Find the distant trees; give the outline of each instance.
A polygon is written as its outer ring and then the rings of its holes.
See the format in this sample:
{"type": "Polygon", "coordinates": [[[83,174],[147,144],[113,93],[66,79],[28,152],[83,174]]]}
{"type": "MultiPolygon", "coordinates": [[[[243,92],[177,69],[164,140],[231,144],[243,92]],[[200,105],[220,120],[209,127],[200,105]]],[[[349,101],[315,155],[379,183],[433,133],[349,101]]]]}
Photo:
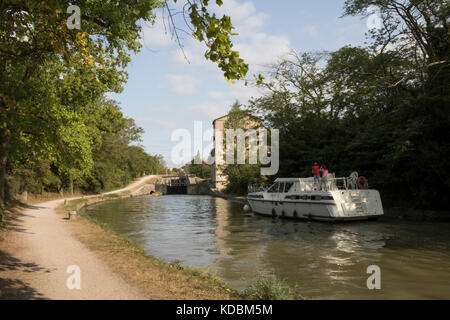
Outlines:
{"type": "Polygon", "coordinates": [[[144,174],[157,174],[163,172],[164,166],[162,156],[152,156],[147,154],[141,146],[132,144],[141,141],[142,128],[137,126],[132,118],[124,118],[117,104],[110,100],[105,102],[101,105],[104,111],[102,118],[104,125],[101,129],[101,140],[93,148],[93,158],[94,164],[90,173],[87,178],[80,181],[81,187],[87,191],[94,192],[99,192],[120,187],[127,184],[135,178],[144,174]]]}
{"type": "Polygon", "coordinates": [[[204,179],[210,179],[211,177],[211,166],[201,159],[200,152],[198,152],[195,157],[195,158],[190,161],[191,162],[187,164],[183,167],[185,172],[191,174],[195,175],[197,177],[204,179]]]}
{"type": "Polygon", "coordinates": [[[28,158],[28,161],[20,161],[9,164],[7,176],[8,186],[7,192],[10,196],[27,191],[37,194],[44,192],[58,192],[64,189],[72,189],[73,185],[83,191],[98,193],[123,186],[142,174],[159,174],[164,168],[163,157],[148,155],[141,146],[132,144],[140,141],[143,130],[135,125],[134,120],[123,116],[117,103],[111,100],[106,100],[96,107],[98,118],[95,124],[99,134],[98,139],[91,145],[92,159],[92,168],[84,175],[71,180],[58,168],[58,164],[48,159],[40,158],[28,158]]]}

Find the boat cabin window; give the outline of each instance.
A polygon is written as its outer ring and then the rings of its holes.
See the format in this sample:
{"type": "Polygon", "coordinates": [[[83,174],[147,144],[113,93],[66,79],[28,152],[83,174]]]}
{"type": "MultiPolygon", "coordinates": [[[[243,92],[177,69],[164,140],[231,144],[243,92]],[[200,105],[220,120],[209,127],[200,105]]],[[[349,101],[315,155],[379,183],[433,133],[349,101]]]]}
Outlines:
{"type": "Polygon", "coordinates": [[[267,192],[272,193],[278,193],[279,191],[279,185],[281,184],[277,183],[274,183],[267,191],[267,192]]]}
{"type": "Polygon", "coordinates": [[[288,182],[278,182],[274,184],[267,190],[267,192],[272,193],[287,193],[292,188],[294,183],[288,182]]]}
{"type": "Polygon", "coordinates": [[[287,182],[289,183],[285,183],[284,190],[285,193],[289,192],[289,191],[292,187],[294,183],[292,182],[287,182]]]}

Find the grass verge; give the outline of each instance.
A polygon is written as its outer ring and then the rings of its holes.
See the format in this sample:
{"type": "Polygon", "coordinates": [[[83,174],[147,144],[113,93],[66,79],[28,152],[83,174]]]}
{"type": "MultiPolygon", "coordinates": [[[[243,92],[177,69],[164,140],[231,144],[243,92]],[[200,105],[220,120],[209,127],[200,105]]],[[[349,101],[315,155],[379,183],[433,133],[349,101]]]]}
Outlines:
{"type": "MultiPolygon", "coordinates": [[[[126,281],[139,289],[148,297],[152,299],[190,299],[201,300],[214,299],[225,300],[242,298],[241,293],[233,289],[214,275],[204,271],[188,267],[183,267],[178,264],[168,264],[148,254],[137,244],[125,237],[114,232],[107,224],[103,223],[79,210],[77,219],[69,221],[69,226],[74,235],[91,250],[98,254],[112,269],[126,281]]],[[[101,201],[101,197],[85,199],[79,199],[70,201],[56,209],[61,214],[71,210],[78,210],[83,203],[101,201]]]]}
{"type": "Polygon", "coordinates": [[[292,288],[283,281],[279,279],[273,274],[267,275],[262,275],[243,292],[242,295],[245,298],[255,300],[291,300],[306,299],[298,293],[298,288],[292,288]]]}

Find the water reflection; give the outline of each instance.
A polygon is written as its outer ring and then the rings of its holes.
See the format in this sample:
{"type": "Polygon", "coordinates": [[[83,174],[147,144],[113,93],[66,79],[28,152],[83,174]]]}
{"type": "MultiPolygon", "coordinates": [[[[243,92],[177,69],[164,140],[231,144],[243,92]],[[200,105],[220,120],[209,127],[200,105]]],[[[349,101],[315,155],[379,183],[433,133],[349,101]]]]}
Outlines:
{"type": "Polygon", "coordinates": [[[312,298],[426,298],[430,297],[450,298],[450,261],[448,224],[392,222],[380,222],[336,224],[300,222],[259,217],[243,211],[241,205],[223,199],[206,196],[172,196],[154,197],[150,196],[108,201],[88,208],[89,213],[109,224],[116,231],[126,235],[143,246],[149,253],[168,262],[177,261],[183,264],[212,270],[236,288],[243,289],[262,273],[272,272],[294,285],[298,285],[305,296],[312,298]],[[373,264],[380,265],[382,272],[382,290],[377,292],[366,289],[366,267],[373,264]]]}
{"type": "Polygon", "coordinates": [[[228,218],[230,210],[230,203],[221,204],[217,202],[217,197],[213,203],[214,205],[213,212],[215,212],[215,220],[216,226],[215,230],[216,240],[216,247],[218,251],[221,255],[228,255],[231,253],[232,249],[226,246],[226,238],[230,235],[230,231],[228,231],[229,223],[228,218]]]}

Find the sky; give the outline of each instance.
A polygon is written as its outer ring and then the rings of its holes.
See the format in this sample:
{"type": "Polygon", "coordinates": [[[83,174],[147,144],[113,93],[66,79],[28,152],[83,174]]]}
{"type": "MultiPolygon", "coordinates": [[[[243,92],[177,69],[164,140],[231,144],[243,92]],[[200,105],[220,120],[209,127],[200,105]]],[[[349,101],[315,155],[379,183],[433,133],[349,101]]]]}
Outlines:
{"type": "MultiPolygon", "coordinates": [[[[179,163],[172,162],[172,152],[179,141],[172,141],[172,135],[176,129],[186,129],[191,132],[194,146],[194,131],[195,121],[201,124],[203,132],[211,128],[214,119],[227,113],[235,100],[244,104],[252,97],[256,97],[262,94],[259,89],[251,86],[245,87],[243,82],[237,82],[232,86],[225,80],[220,69],[203,57],[205,47],[187,35],[181,34],[186,60],[179,46],[166,31],[160,10],[158,10],[156,24],[145,24],[142,36],[143,49],[137,54],[131,54],[132,61],[127,68],[129,77],[122,93],[109,95],[119,102],[124,114],[135,119],[136,123],[145,129],[142,144],[148,154],[162,154],[169,167],[180,167],[179,163]]],[[[222,8],[212,8],[219,14],[226,14],[230,16],[238,36],[233,37],[234,47],[249,66],[249,76],[260,73],[267,69],[267,65],[275,63],[292,49],[298,52],[336,50],[345,45],[363,45],[367,28],[366,20],[358,16],[341,18],[343,10],[344,0],[318,0],[314,1],[284,0],[280,1],[266,0],[224,0],[222,8]]],[[[204,158],[210,143],[205,140],[201,148],[204,158]]],[[[182,21],[178,21],[181,28],[185,26],[182,21]]],[[[196,150],[192,150],[192,154],[196,155],[196,150]]],[[[204,140],[197,136],[196,140],[204,140]]]]}

